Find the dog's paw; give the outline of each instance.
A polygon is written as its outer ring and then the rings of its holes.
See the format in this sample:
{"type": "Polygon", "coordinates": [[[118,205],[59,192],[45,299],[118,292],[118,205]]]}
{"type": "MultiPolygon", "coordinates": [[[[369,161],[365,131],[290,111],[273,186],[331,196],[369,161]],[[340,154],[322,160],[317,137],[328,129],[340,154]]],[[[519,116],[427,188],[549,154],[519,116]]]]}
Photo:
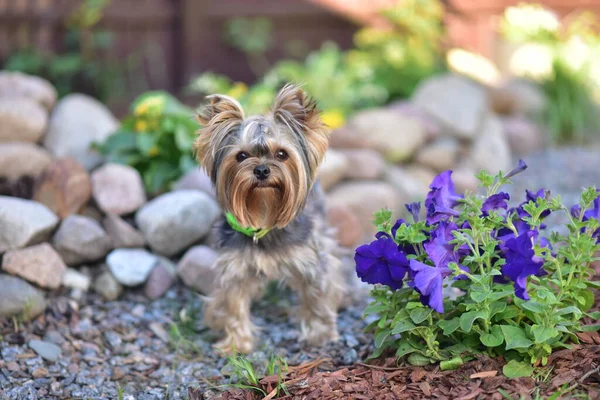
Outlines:
{"type": "Polygon", "coordinates": [[[300,340],[305,342],[310,345],[315,346],[321,346],[326,344],[330,342],[334,342],[339,339],[339,335],[336,327],[325,324],[321,321],[313,323],[308,323],[303,326],[301,332],[300,340]]]}
{"type": "Polygon", "coordinates": [[[212,346],[220,352],[230,355],[237,353],[248,354],[252,352],[254,348],[254,342],[252,338],[235,338],[232,336],[227,336],[227,337],[216,343],[212,346]]]}

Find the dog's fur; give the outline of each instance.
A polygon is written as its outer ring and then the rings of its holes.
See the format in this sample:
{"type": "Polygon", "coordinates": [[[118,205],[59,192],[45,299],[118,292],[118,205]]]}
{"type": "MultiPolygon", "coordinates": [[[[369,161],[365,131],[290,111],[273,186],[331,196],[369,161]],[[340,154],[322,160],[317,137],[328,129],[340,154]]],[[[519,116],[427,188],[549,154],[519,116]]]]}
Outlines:
{"type": "Polygon", "coordinates": [[[217,242],[220,252],[216,267],[218,275],[214,287],[205,304],[205,321],[211,328],[224,330],[226,336],[215,346],[226,352],[251,352],[255,344],[253,333],[255,328],[250,319],[251,301],[258,296],[270,280],[281,280],[299,293],[300,302],[301,338],[310,344],[319,345],[338,338],[336,321],[338,308],[344,293],[344,278],[341,271],[341,262],[332,254],[337,245],[326,225],[323,193],[315,181],[318,169],[328,145],[329,131],[321,120],[314,101],[301,89],[294,85],[286,85],[278,94],[271,112],[266,115],[245,118],[241,105],[232,98],[222,95],[209,96],[207,104],[199,110],[198,121],[201,126],[195,145],[198,159],[212,180],[219,204],[224,212],[231,212],[242,226],[258,229],[272,229],[258,241],[233,229],[224,217],[217,225],[217,242]],[[255,175],[256,166],[269,166],[270,176],[260,181],[255,175]]]}

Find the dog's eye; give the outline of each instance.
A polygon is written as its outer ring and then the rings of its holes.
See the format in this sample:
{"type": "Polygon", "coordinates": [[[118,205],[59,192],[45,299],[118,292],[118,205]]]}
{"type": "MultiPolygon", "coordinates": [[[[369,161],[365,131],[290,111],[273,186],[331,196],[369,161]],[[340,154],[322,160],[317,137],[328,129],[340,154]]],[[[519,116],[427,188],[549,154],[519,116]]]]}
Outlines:
{"type": "Polygon", "coordinates": [[[250,156],[245,152],[239,152],[236,156],[236,161],[240,163],[247,159],[250,156]]]}
{"type": "Polygon", "coordinates": [[[289,157],[287,153],[283,150],[278,150],[276,154],[276,158],[281,161],[284,161],[289,157]]]}

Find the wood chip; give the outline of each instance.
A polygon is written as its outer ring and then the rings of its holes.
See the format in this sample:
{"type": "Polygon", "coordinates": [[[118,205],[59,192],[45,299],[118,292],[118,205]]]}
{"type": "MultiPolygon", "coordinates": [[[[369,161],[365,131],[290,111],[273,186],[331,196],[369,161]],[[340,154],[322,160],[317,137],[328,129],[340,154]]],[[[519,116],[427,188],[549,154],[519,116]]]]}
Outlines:
{"type": "Polygon", "coordinates": [[[492,370],[494,371],[486,371],[475,373],[471,375],[470,374],[470,379],[485,378],[493,377],[497,375],[498,371],[496,370],[492,370]]]}

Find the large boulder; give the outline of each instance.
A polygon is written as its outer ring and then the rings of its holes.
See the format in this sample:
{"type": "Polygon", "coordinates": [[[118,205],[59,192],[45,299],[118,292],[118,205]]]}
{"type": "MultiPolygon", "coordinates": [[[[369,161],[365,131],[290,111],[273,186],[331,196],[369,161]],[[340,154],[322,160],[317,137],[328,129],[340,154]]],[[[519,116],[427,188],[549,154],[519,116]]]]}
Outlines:
{"type": "Polygon", "coordinates": [[[172,190],[198,190],[206,193],[210,195],[214,198],[216,197],[216,194],[210,178],[204,169],[199,167],[200,168],[195,168],[187,173],[177,181],[173,183],[172,190]]]}
{"type": "Polygon", "coordinates": [[[14,180],[23,176],[27,176],[36,177],[41,174],[44,170],[51,162],[52,158],[49,152],[36,144],[23,142],[12,142],[8,143],[0,143],[0,177],[4,177],[10,180],[14,180]]]}
{"type": "Polygon", "coordinates": [[[101,163],[103,159],[99,153],[90,147],[95,142],[101,143],[117,130],[119,123],[107,107],[92,97],[81,94],[70,94],[59,101],[51,115],[48,132],[44,140],[44,145],[57,157],[71,156],[84,166],[88,171],[101,163]]]}
{"type": "Polygon", "coordinates": [[[20,248],[47,240],[58,223],[58,218],[45,206],[34,201],[4,196],[0,196],[0,254],[10,250],[20,248]]]}
{"type": "Polygon", "coordinates": [[[29,75],[20,72],[0,71],[0,97],[11,98],[25,98],[36,102],[43,106],[48,110],[52,110],[57,98],[57,90],[46,80],[37,76],[29,75]]]}
{"type": "Polygon", "coordinates": [[[180,190],[161,195],[149,202],[137,212],[135,218],[136,224],[144,235],[151,248],[162,255],[169,256],[175,255],[208,235],[213,223],[220,214],[220,210],[215,200],[203,192],[190,190],[180,190]]]}
{"type": "Polygon", "coordinates": [[[348,206],[340,204],[328,207],[327,212],[327,220],[330,225],[336,229],[336,236],[339,244],[344,247],[353,247],[357,245],[363,237],[362,227],[359,219],[348,206]]]}
{"type": "Polygon", "coordinates": [[[375,180],[380,178],[386,167],[386,163],[382,155],[378,151],[371,149],[346,149],[340,150],[348,161],[348,168],[345,169],[345,177],[354,180],[375,180]]]}
{"type": "Polygon", "coordinates": [[[37,102],[24,98],[12,98],[0,97],[0,142],[28,142],[35,143],[39,141],[45,132],[48,121],[47,110],[37,102]]]}
{"type": "Polygon", "coordinates": [[[108,214],[124,215],[132,213],[139,209],[147,200],[141,176],[137,170],[129,166],[118,164],[106,164],[93,172],[91,177],[93,197],[101,210],[108,214]]]}
{"type": "Polygon", "coordinates": [[[218,257],[218,253],[209,247],[200,245],[190,248],[181,259],[177,267],[177,273],[185,284],[202,294],[207,295],[212,291],[214,281],[217,275],[216,266],[216,261],[218,257]]]}
{"type": "Polygon", "coordinates": [[[68,265],[78,265],[87,262],[92,262],[102,259],[112,248],[112,242],[110,238],[98,222],[88,217],[77,215],[72,215],[64,219],[61,224],[52,241],[53,245],[68,265]]]}
{"type": "Polygon", "coordinates": [[[429,190],[429,182],[423,173],[415,170],[414,168],[408,169],[404,167],[392,166],[387,169],[383,180],[388,183],[396,189],[407,202],[424,199],[429,190]]]}
{"type": "Polygon", "coordinates": [[[526,118],[518,116],[500,118],[505,135],[507,139],[513,154],[520,156],[524,156],[543,149],[546,144],[546,136],[542,128],[532,121],[526,118]]]}
{"type": "Polygon", "coordinates": [[[48,166],[37,180],[34,190],[34,200],[35,200],[45,205],[62,219],[69,215],[78,213],[88,202],[91,197],[91,183],[90,178],[86,170],[75,159],[68,157],[56,159],[48,166]]]}
{"type": "Polygon", "coordinates": [[[489,114],[485,119],[480,133],[474,141],[469,159],[472,166],[476,171],[483,169],[495,175],[498,171],[509,172],[512,160],[510,148],[507,140],[504,134],[503,128],[499,118],[494,115],[489,114]]]}
{"type": "Polygon", "coordinates": [[[19,278],[5,274],[0,274],[0,318],[7,318],[17,316],[27,320],[34,318],[45,310],[46,306],[46,301],[42,292],[26,282],[19,278]]]}
{"type": "Polygon", "coordinates": [[[437,120],[441,124],[442,128],[460,138],[472,139],[477,135],[488,108],[488,97],[484,87],[465,77],[453,74],[442,74],[423,81],[416,89],[413,95],[412,100],[415,104],[437,120]]]}
{"type": "Polygon", "coordinates": [[[434,169],[439,172],[453,168],[458,158],[460,150],[460,146],[458,142],[455,138],[445,137],[436,140],[419,150],[416,157],[416,161],[423,165],[434,169]]]}
{"type": "Polygon", "coordinates": [[[347,159],[342,153],[336,150],[330,149],[326,152],[323,162],[319,168],[318,175],[319,183],[324,190],[328,190],[342,180],[349,166],[347,159]]]}
{"type": "Polygon", "coordinates": [[[56,251],[47,243],[36,245],[22,249],[11,250],[4,254],[2,261],[2,269],[7,272],[21,277],[44,288],[53,289],[57,289],[61,285],[64,274],[67,268],[63,261],[56,251]]]}

